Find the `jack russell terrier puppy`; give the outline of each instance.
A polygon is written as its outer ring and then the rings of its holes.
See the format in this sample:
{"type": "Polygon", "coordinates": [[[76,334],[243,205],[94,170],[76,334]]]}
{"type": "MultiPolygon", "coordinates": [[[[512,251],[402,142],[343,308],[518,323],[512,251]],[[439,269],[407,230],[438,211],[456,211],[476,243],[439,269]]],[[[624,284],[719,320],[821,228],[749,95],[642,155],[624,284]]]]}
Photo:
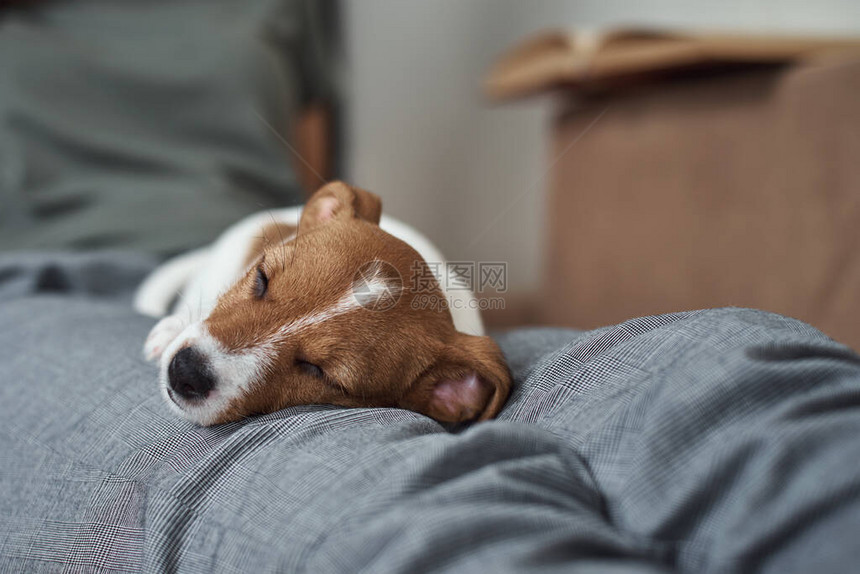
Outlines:
{"type": "Polygon", "coordinates": [[[145,357],[160,363],[160,389],[171,410],[202,426],[223,423],[296,405],[325,403],[350,407],[397,407],[416,411],[448,424],[490,419],[499,413],[510,391],[511,376],[500,349],[484,332],[474,296],[467,288],[446,292],[428,271],[427,261],[445,263],[434,246],[409,226],[381,215],[381,200],[372,193],[335,181],[319,189],[304,207],[258,213],[229,228],[212,246],[177,257],[158,268],[139,288],[134,305],[142,313],[163,317],[181,291],[177,306],[152,329],[144,346],[145,357]],[[419,292],[411,283],[416,271],[431,283],[419,292]]]}

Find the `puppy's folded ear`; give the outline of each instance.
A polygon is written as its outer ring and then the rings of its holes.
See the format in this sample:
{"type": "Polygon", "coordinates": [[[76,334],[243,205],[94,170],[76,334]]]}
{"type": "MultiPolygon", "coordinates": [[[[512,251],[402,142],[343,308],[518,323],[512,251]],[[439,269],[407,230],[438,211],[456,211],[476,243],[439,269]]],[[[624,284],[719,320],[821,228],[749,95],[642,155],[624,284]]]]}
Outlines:
{"type": "Polygon", "coordinates": [[[441,422],[455,423],[485,420],[495,417],[501,410],[509,394],[511,386],[511,376],[501,351],[491,338],[484,336],[475,336],[458,333],[455,340],[441,348],[436,361],[413,385],[400,403],[401,407],[422,413],[441,422]]]}
{"type": "Polygon", "coordinates": [[[301,231],[306,231],[320,225],[335,221],[354,219],[361,219],[375,224],[379,223],[381,212],[381,201],[378,196],[362,189],[350,186],[340,181],[333,181],[322,187],[313,194],[303,209],[299,227],[301,231]]]}

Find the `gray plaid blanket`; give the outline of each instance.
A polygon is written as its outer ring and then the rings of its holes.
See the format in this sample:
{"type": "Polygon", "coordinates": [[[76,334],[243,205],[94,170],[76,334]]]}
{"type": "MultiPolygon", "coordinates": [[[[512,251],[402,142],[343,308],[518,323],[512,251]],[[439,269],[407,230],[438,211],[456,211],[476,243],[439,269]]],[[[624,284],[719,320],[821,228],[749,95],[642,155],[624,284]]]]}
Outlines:
{"type": "Polygon", "coordinates": [[[515,373],[516,389],[501,417],[452,434],[419,414],[393,409],[347,409],[310,405],[215,428],[194,427],[169,413],[155,389],[155,368],[140,359],[140,345],[153,321],[131,312],[128,289],[149,269],[151,261],[126,254],[58,256],[32,254],[0,257],[0,572],[164,571],[169,572],[671,572],[847,572],[860,560],[860,357],[802,322],[754,310],[718,309],[642,318],[591,332],[540,329],[515,331],[498,337],[515,373]]]}

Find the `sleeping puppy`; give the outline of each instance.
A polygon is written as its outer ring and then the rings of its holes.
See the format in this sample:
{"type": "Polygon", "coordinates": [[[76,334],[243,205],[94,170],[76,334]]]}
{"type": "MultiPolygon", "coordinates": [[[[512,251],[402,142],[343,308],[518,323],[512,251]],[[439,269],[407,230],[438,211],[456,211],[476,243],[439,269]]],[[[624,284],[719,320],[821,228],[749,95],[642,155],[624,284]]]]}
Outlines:
{"type": "Polygon", "coordinates": [[[160,391],[174,412],[202,426],[223,423],[296,405],[325,403],[350,407],[397,407],[416,411],[448,424],[490,419],[500,411],[509,393],[512,379],[499,347],[484,333],[473,294],[467,290],[444,292],[426,262],[444,262],[436,249],[423,236],[396,220],[381,217],[381,201],[375,194],[334,181],[316,192],[306,206],[253,215],[226,231],[213,246],[175,258],[156,270],[139,288],[135,303],[138,311],[162,316],[178,293],[183,292],[173,312],[154,326],[143,348],[147,359],[160,361],[160,391]]]}

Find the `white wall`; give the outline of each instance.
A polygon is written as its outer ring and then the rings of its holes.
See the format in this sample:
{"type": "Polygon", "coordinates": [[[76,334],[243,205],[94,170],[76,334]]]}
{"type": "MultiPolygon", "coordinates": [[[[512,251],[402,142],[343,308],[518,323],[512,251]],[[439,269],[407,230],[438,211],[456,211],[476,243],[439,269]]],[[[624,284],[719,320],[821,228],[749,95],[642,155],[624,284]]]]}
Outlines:
{"type": "Polygon", "coordinates": [[[347,170],[351,180],[382,195],[386,212],[412,223],[436,241],[451,260],[509,261],[509,285],[512,290],[533,289],[540,279],[542,225],[546,168],[550,165],[545,131],[551,112],[547,98],[492,107],[480,96],[479,81],[496,56],[526,34],[548,27],[563,28],[640,25],[733,31],[860,34],[860,0],[727,0],[721,1],[653,0],[648,1],[596,0],[344,0],[344,17],[350,73],[348,83],[347,170]]]}

